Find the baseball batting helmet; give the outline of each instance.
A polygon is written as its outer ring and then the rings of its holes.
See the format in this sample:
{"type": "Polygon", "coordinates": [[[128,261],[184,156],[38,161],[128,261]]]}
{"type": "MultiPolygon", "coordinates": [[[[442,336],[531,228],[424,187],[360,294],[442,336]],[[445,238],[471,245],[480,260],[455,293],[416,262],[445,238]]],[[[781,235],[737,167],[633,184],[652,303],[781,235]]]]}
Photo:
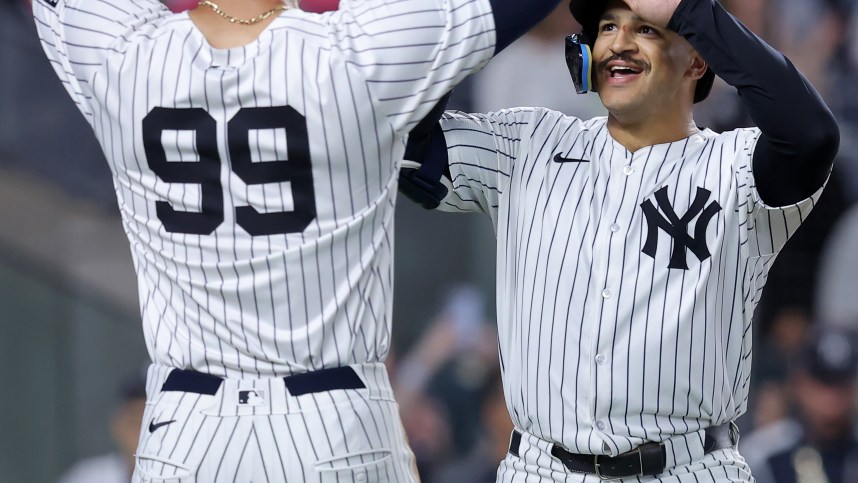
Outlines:
{"type": "MultiPolygon", "coordinates": [[[[566,60],[578,92],[585,92],[589,90],[596,91],[596,86],[590,81],[592,65],[591,51],[598,33],[598,27],[601,16],[609,0],[570,0],[569,8],[573,16],[582,27],[582,34],[566,37],[566,60]]],[[[715,76],[711,69],[707,69],[703,77],[698,80],[695,88],[694,99],[695,104],[707,98],[711,90],[715,76]]]]}

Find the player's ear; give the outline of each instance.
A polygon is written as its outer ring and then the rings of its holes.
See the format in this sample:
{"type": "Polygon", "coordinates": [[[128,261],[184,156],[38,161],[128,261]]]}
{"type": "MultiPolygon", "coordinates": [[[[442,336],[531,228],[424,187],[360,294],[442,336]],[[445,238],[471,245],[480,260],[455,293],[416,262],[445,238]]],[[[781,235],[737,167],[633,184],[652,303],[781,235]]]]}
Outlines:
{"type": "Polygon", "coordinates": [[[698,80],[702,78],[708,69],[708,65],[704,59],[695,51],[692,51],[692,53],[688,67],[687,74],[691,79],[698,80]]]}

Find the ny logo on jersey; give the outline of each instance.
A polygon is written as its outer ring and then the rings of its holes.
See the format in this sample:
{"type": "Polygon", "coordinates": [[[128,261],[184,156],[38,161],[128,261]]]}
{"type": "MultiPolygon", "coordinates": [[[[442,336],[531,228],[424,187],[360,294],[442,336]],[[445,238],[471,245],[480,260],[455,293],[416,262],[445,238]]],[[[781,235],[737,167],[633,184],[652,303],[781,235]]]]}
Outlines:
{"type": "Polygon", "coordinates": [[[708,206],[704,206],[711,195],[710,191],[698,186],[695,198],[688,210],[681,218],[677,215],[667,196],[668,187],[664,186],[654,194],[656,201],[663,214],[654,206],[651,200],[647,200],[640,204],[646,217],[648,228],[647,239],[641,252],[655,259],[660,229],[667,233],[673,240],[673,248],[668,268],[688,269],[686,256],[689,249],[701,262],[709,258],[711,254],[706,244],[706,232],[711,220],[722,208],[716,201],[712,201],[708,206]],[[695,226],[693,238],[688,232],[688,224],[700,214],[695,226]]]}

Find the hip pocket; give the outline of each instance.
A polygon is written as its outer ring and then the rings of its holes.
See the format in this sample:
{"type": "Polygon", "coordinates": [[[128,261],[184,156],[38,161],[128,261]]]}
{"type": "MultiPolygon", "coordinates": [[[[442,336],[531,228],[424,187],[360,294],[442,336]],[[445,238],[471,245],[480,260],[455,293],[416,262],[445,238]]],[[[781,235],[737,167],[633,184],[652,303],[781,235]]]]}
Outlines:
{"type": "Polygon", "coordinates": [[[394,468],[392,462],[392,451],[388,449],[376,449],[337,456],[317,461],[315,465],[315,470],[320,476],[322,483],[332,483],[345,481],[356,482],[395,482],[394,468]]]}
{"type": "Polygon", "coordinates": [[[195,481],[195,476],[198,471],[202,454],[200,447],[204,450],[206,445],[199,443],[208,440],[207,418],[194,409],[194,404],[183,405],[163,404],[157,403],[147,410],[147,420],[143,421],[140,438],[136,455],[135,473],[141,482],[159,482],[167,480],[180,483],[195,481]]]}
{"type": "Polygon", "coordinates": [[[138,453],[136,457],[135,471],[136,475],[135,481],[139,481],[143,483],[155,483],[169,480],[179,483],[190,483],[196,472],[195,470],[178,461],[167,459],[154,454],[138,453]]]}

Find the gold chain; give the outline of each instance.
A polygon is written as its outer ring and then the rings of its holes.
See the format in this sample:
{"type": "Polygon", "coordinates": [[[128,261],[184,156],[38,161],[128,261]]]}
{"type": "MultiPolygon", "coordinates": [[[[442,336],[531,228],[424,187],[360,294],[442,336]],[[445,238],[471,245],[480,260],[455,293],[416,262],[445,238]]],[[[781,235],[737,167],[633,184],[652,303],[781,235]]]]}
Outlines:
{"type": "Polygon", "coordinates": [[[203,6],[211,8],[215,13],[231,23],[243,25],[254,25],[267,19],[276,13],[286,10],[289,6],[283,5],[277,6],[266,12],[255,17],[248,19],[237,18],[226,13],[216,4],[208,0],[201,0],[197,6],[203,6]]]}

